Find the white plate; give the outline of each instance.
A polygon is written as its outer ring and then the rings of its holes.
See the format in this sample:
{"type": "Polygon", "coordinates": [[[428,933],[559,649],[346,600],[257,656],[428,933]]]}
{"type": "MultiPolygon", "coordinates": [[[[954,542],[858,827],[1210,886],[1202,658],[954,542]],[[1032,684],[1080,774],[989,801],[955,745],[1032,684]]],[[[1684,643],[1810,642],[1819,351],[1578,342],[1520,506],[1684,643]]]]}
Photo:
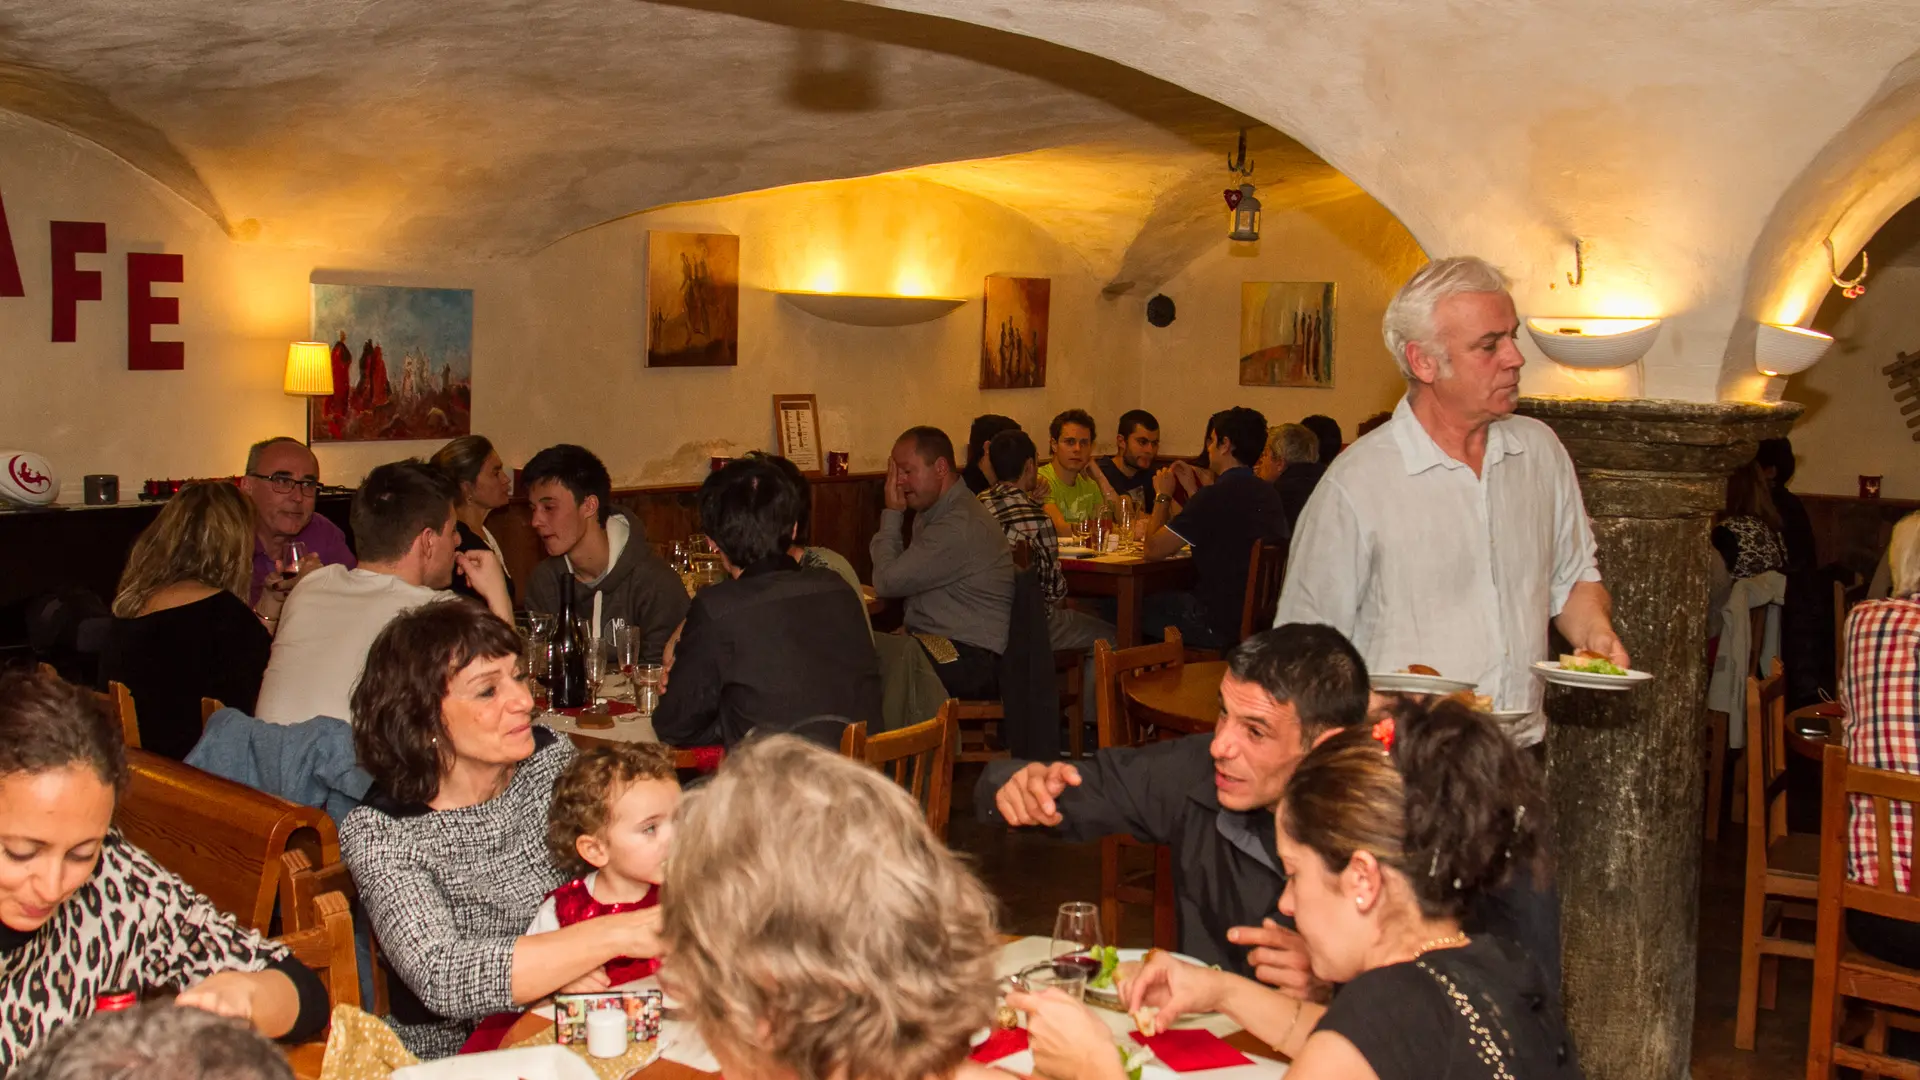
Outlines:
{"type": "Polygon", "coordinates": [[[1519,709],[1517,710],[1488,710],[1488,714],[1497,721],[1506,724],[1513,724],[1532,716],[1536,710],[1530,709],[1519,709]]]}
{"type": "Polygon", "coordinates": [[[1446,694],[1475,689],[1476,684],[1442,676],[1434,676],[1401,672],[1370,674],[1370,684],[1373,690],[1385,693],[1446,694]]]}
{"type": "MultiPolygon", "coordinates": [[[[1097,998],[1110,1002],[1118,1002],[1119,998],[1117,988],[1111,985],[1104,989],[1098,989],[1089,985],[1086,989],[1086,995],[1090,998],[1097,998]]],[[[1119,963],[1142,961],[1149,950],[1138,948],[1121,948],[1116,951],[1119,963]]],[[[1179,961],[1201,967],[1209,967],[1184,953],[1170,952],[1167,954],[1179,961]]]]}
{"type": "Polygon", "coordinates": [[[1095,556],[1101,553],[1090,547],[1063,544],[1058,547],[1057,552],[1060,557],[1069,558],[1085,558],[1095,556]]]}
{"type": "Polygon", "coordinates": [[[1623,691],[1652,680],[1653,676],[1647,672],[1630,669],[1624,676],[1579,672],[1562,669],[1556,661],[1539,661],[1532,665],[1533,671],[1548,682],[1571,687],[1609,691],[1623,691]]]}

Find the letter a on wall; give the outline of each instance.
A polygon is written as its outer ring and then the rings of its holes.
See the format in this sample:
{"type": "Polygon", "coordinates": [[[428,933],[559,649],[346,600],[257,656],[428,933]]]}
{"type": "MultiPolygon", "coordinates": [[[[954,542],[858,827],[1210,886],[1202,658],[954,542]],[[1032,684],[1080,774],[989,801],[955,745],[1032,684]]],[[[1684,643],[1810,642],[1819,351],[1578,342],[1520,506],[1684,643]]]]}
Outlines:
{"type": "Polygon", "coordinates": [[[78,301],[100,301],[102,297],[102,278],[99,271],[77,269],[76,255],[82,253],[106,253],[106,224],[99,222],[50,221],[49,225],[52,297],[52,342],[76,342],[78,301]]]}
{"type": "Polygon", "coordinates": [[[179,341],[152,341],[152,329],[155,324],[179,324],[179,298],[152,295],[151,285],[156,282],[184,282],[183,257],[178,254],[130,252],[127,257],[128,370],[179,370],[184,368],[184,343],[179,341]]]}

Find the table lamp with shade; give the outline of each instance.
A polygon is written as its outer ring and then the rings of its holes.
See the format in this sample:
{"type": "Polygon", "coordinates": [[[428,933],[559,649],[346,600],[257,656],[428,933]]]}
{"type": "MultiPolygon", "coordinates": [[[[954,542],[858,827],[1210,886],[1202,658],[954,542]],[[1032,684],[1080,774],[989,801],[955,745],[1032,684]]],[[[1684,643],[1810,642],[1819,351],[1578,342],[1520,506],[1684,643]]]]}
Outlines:
{"type": "MultiPolygon", "coordinates": [[[[330,396],[334,391],[331,350],[327,344],[318,342],[296,342],[289,345],[283,385],[285,394],[306,398],[330,396]]],[[[307,443],[312,444],[311,404],[303,403],[307,421],[306,427],[307,443]]]]}

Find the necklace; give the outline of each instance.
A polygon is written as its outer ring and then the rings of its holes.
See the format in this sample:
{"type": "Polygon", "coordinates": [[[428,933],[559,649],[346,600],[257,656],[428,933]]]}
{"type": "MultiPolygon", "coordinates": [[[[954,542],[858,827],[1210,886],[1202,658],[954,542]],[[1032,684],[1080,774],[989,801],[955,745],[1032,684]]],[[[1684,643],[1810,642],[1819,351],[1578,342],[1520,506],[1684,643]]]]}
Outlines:
{"type": "Polygon", "coordinates": [[[1418,959],[1433,950],[1445,947],[1463,946],[1469,943],[1469,938],[1464,932],[1456,931],[1455,933],[1428,941],[1419,946],[1414,953],[1414,958],[1418,959]]]}

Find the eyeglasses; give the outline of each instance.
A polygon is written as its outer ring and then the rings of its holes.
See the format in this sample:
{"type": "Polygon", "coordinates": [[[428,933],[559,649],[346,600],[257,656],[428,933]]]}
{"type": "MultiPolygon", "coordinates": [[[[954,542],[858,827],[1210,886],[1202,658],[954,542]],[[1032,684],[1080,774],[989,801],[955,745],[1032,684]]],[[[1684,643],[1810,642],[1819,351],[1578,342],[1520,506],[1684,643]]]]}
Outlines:
{"type": "Polygon", "coordinates": [[[277,473],[270,476],[256,473],[246,473],[248,477],[266,481],[275,494],[288,494],[298,489],[302,495],[313,497],[321,485],[317,479],[297,479],[286,473],[277,473]]]}

